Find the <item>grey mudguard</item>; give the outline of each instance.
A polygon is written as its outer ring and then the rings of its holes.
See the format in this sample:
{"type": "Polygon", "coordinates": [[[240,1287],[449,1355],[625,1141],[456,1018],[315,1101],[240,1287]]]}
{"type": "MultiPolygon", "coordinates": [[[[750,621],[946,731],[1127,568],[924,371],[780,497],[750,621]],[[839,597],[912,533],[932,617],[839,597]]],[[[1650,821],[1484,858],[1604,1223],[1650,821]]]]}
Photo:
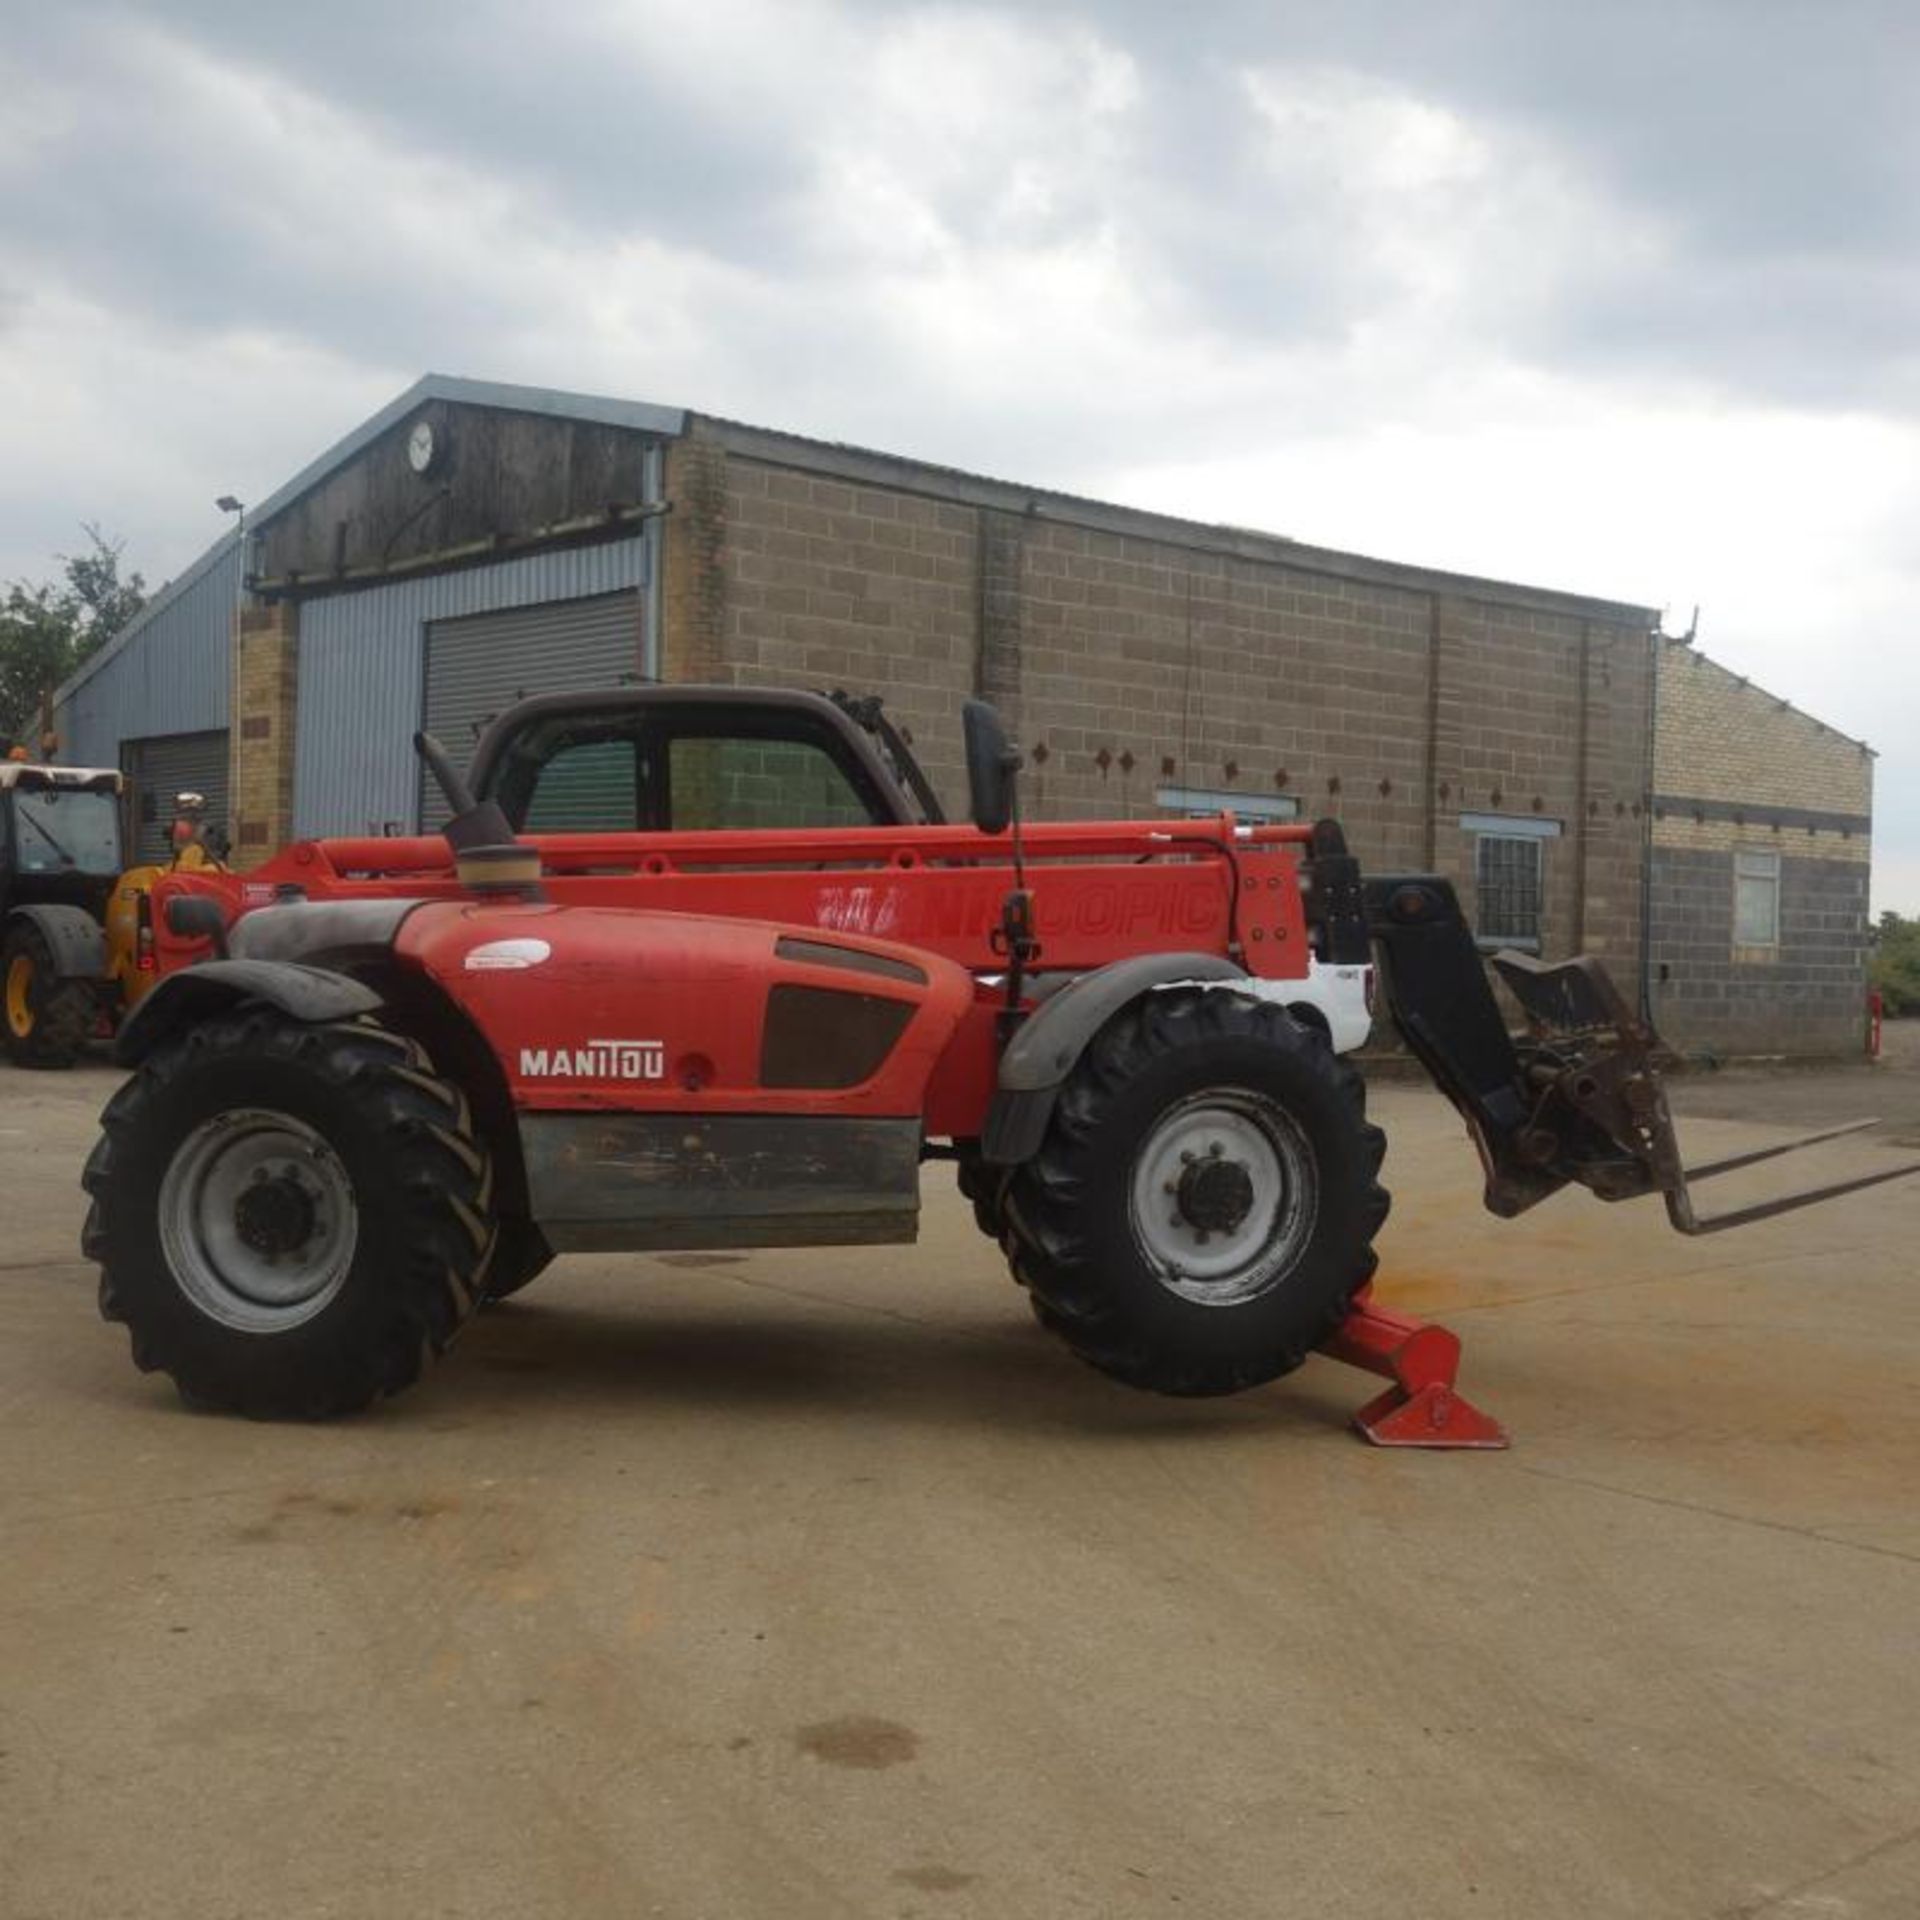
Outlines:
{"type": "Polygon", "coordinates": [[[285,962],[240,959],[203,962],[167,977],[142,1001],[120,1031],[115,1044],[115,1056],[123,1065],[137,1065],[170,1037],[227,1008],[245,1001],[265,1002],[303,1023],[319,1023],[356,1017],[382,1005],[379,995],[363,983],[324,969],[285,962]]]}
{"type": "Polygon", "coordinates": [[[101,924],[81,908],[60,904],[35,904],[16,907],[7,920],[30,922],[45,940],[60,978],[98,980],[104,976],[106,965],[105,936],[101,924]]]}
{"type": "Polygon", "coordinates": [[[391,948],[404,920],[424,902],[415,898],[286,903],[262,908],[243,914],[232,926],[228,949],[236,959],[269,962],[338,963],[381,955],[391,948]]]}
{"type": "Polygon", "coordinates": [[[1032,1157],[1045,1134],[1060,1089],[1092,1037],[1125,1006],[1153,988],[1185,981],[1221,981],[1245,978],[1244,970],[1221,957],[1203,954],[1156,954],[1139,956],[1079,976],[1046,1000],[1024,1023],[1001,1057],[997,1091],[990,1106],[981,1144],[982,1157],[991,1164],[1016,1165],[1032,1157]]]}

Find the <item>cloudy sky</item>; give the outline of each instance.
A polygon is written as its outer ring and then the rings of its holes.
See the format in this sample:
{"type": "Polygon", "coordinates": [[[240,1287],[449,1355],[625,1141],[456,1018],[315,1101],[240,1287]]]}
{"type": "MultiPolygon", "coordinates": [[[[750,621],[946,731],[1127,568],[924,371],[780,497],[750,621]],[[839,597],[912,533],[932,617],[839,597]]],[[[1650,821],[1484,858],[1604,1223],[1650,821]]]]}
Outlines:
{"type": "Polygon", "coordinates": [[[1585,0],[1241,0],[926,5],[866,0],[569,0],[566,4],[92,5],[0,0],[0,573],[44,578],[90,518],[117,532],[153,584],[217,535],[216,493],[256,499],[427,369],[647,398],[1336,546],[1666,607],[1677,631],[1700,604],[1702,648],[1879,749],[1875,904],[1920,908],[1920,9],[1909,0],[1585,0]]]}

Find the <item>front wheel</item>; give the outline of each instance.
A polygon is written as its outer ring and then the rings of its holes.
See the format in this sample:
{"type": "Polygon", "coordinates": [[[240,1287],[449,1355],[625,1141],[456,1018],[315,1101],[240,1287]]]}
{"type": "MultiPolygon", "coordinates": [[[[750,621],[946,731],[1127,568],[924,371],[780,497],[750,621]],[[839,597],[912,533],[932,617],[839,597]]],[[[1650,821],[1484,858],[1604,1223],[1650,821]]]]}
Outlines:
{"type": "Polygon", "coordinates": [[[1145,995],[1097,1035],[1063,1089],[1041,1152],[1009,1181],[1002,1212],[1011,1259],[1041,1321],[1091,1365],[1130,1384],[1174,1395],[1223,1395],[1271,1380],[1293,1369],[1338,1326],[1375,1265],[1371,1244],[1389,1209],[1378,1179],[1385,1137],[1366,1121],[1361,1077],[1279,1008],[1225,992],[1180,988],[1145,995]]]}
{"type": "Polygon", "coordinates": [[[75,1063],[97,1020],[97,1002],[89,982],[61,978],[45,937],[32,924],[16,924],[0,946],[0,993],[4,999],[4,1037],[7,1056],[15,1066],[37,1069],[66,1069],[75,1063]]]}
{"type": "Polygon", "coordinates": [[[219,1015],[158,1050],[109,1102],[83,1182],[92,1199],[84,1249],[100,1263],[102,1316],[127,1325],[137,1366],[167,1372],[191,1403],[263,1418],[318,1418],[350,1412],[407,1386],[453,1339],[483,1293],[495,1238],[490,1162],[471,1129],[465,1100],[406,1038],[366,1025],[305,1026],[264,1008],[219,1015]]]}

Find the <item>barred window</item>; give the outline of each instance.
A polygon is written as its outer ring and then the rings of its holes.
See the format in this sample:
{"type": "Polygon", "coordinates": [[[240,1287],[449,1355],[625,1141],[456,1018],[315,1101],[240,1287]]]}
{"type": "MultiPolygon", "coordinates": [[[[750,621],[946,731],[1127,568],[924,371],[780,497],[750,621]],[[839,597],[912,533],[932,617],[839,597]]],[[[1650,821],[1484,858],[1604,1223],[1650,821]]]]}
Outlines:
{"type": "Polygon", "coordinates": [[[1540,837],[1481,833],[1477,839],[1476,868],[1477,898],[1477,934],[1481,944],[1537,952],[1541,949],[1543,885],[1542,841],[1540,837]]]}
{"type": "Polygon", "coordinates": [[[1779,941],[1779,903],[1780,875],[1779,854],[1766,850],[1736,850],[1734,857],[1734,913],[1733,942],[1738,947],[1775,947],[1779,941]]]}

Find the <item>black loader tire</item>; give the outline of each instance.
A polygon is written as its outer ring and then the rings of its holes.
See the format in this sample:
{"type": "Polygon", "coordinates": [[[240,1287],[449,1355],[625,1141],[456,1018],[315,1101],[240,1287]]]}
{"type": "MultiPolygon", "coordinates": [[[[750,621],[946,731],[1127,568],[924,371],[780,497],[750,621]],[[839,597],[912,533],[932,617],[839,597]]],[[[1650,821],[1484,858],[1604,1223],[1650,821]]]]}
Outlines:
{"type": "MultiPolygon", "coordinates": [[[[1007,1183],[1003,1245],[1041,1323],[1096,1369],[1136,1387],[1182,1396],[1224,1395],[1270,1381],[1292,1370],[1343,1321],[1355,1293],[1374,1273],[1373,1239],[1387,1216],[1390,1198],[1377,1181],[1386,1139],[1366,1118],[1361,1075],[1278,1007],[1220,991],[1175,989],[1147,994],[1097,1034],[1063,1088],[1042,1150],[1007,1183]],[[1167,1278],[1136,1222],[1137,1176],[1190,1136],[1206,1161],[1205,1116],[1229,1110],[1242,1137],[1264,1142],[1235,1166],[1268,1151],[1272,1170],[1260,1173],[1273,1207],[1252,1206],[1229,1231],[1214,1227],[1215,1259],[1244,1227],[1247,1297],[1224,1298],[1218,1284],[1176,1270],[1167,1278]]],[[[1172,1214],[1167,1235],[1151,1220],[1143,1230],[1205,1246],[1184,1210],[1190,1204],[1212,1224],[1205,1191],[1187,1188],[1185,1173],[1177,1184],[1146,1179],[1147,1188],[1172,1214]]],[[[1230,1189],[1224,1201],[1229,1215],[1245,1196],[1230,1189]]]]}
{"type": "Polygon", "coordinates": [[[98,1004],[91,982],[61,978],[50,947],[37,927],[24,921],[9,928],[0,947],[0,991],[5,997],[0,1009],[0,1028],[9,1060],[16,1066],[31,1069],[63,1069],[72,1067],[97,1024],[98,1004]]]}
{"type": "MultiPolygon", "coordinates": [[[[155,1052],[110,1101],[82,1181],[92,1200],[83,1251],[102,1266],[99,1300],[103,1318],[127,1325],[137,1366],[170,1374],[188,1404],[260,1418],[318,1419],[354,1412],[407,1387],[452,1342],[486,1290],[495,1239],[492,1171],[459,1089],[435,1075],[426,1054],[411,1040],[368,1024],[303,1025],[273,1010],[251,1006],[210,1019],[155,1052]],[[174,1268],[162,1224],[188,1233],[205,1267],[261,1257],[241,1246],[217,1257],[199,1223],[206,1213],[166,1197],[169,1168],[202,1157],[199,1188],[175,1174],[179,1190],[206,1194],[218,1183],[222,1129],[289,1121],[319,1142],[315,1159],[353,1206],[354,1237],[333,1289],[296,1324],[256,1324],[234,1321],[234,1291],[201,1277],[196,1293],[174,1268]]],[[[330,1201],[323,1182],[295,1237],[325,1224],[330,1201]]],[[[246,1242],[241,1199],[231,1214],[237,1238],[246,1242]]]]}

